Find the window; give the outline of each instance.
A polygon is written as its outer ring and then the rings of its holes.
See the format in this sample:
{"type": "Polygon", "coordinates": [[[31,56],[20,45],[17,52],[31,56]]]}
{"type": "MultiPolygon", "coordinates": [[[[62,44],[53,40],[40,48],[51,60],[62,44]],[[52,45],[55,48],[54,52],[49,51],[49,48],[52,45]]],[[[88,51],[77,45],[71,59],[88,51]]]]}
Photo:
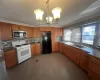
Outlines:
{"type": "Polygon", "coordinates": [[[93,25],[95,26],[91,26],[83,27],[82,30],[82,43],[84,43],[88,44],[93,45],[95,33],[95,27],[97,26],[93,25]]]}
{"type": "Polygon", "coordinates": [[[81,35],[80,28],[74,28],[72,31],[71,41],[76,42],[80,42],[81,35]]]}
{"type": "Polygon", "coordinates": [[[72,33],[70,29],[65,29],[64,32],[64,41],[71,41],[71,33],[72,33]]]}

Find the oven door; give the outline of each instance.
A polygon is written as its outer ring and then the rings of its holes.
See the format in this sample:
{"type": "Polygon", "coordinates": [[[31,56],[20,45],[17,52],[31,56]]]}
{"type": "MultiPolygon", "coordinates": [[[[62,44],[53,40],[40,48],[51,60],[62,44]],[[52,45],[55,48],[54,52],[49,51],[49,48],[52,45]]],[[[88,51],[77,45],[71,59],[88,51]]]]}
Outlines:
{"type": "Polygon", "coordinates": [[[31,56],[30,44],[29,46],[28,44],[27,46],[18,47],[17,50],[18,62],[19,63],[20,63],[30,58],[31,56]]]}

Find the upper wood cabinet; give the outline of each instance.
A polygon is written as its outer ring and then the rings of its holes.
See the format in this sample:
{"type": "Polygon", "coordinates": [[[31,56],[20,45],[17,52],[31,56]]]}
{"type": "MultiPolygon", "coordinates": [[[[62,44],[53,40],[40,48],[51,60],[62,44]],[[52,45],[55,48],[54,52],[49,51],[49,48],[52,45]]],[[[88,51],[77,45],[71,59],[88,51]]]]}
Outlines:
{"type": "Polygon", "coordinates": [[[28,27],[19,25],[13,24],[12,25],[12,31],[20,31],[18,30],[22,31],[26,31],[28,29],[26,28],[28,27]]]}
{"type": "Polygon", "coordinates": [[[27,38],[29,38],[33,37],[33,28],[31,27],[27,27],[27,38]]]}
{"type": "Polygon", "coordinates": [[[20,26],[18,25],[12,24],[12,31],[19,31],[20,30],[20,26]]]}
{"type": "Polygon", "coordinates": [[[56,40],[55,33],[55,29],[56,28],[52,27],[51,35],[52,43],[52,52],[55,52],[56,50],[56,43],[55,45],[56,41],[55,38],[56,40]]]}
{"type": "Polygon", "coordinates": [[[0,22],[0,26],[1,32],[0,31],[1,35],[1,39],[4,40],[12,39],[11,24],[5,23],[0,22]]]}
{"type": "Polygon", "coordinates": [[[55,28],[55,32],[56,36],[62,36],[63,30],[62,28],[55,28]]]}
{"type": "Polygon", "coordinates": [[[40,30],[41,32],[46,31],[51,31],[53,29],[50,27],[40,27],[40,30]]]}
{"type": "Polygon", "coordinates": [[[40,37],[40,28],[38,27],[34,27],[33,30],[33,37],[40,37]]]}

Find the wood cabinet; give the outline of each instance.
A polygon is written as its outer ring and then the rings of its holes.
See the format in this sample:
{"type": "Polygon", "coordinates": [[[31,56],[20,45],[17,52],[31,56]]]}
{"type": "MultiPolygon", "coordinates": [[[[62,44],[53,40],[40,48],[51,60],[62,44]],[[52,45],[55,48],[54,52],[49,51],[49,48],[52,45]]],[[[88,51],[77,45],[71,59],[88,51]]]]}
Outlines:
{"type": "Polygon", "coordinates": [[[56,29],[55,34],[56,32],[56,38],[58,36],[62,36],[63,30],[62,28],[54,28],[56,29]]]}
{"type": "Polygon", "coordinates": [[[18,25],[12,24],[12,31],[19,31],[20,29],[20,25],[18,25]]]}
{"type": "Polygon", "coordinates": [[[65,55],[68,57],[74,62],[78,64],[79,64],[80,60],[79,62],[80,56],[80,52],[78,51],[79,50],[71,46],[67,45],[65,45],[63,49],[65,55]]]}
{"type": "Polygon", "coordinates": [[[37,55],[41,54],[41,50],[40,43],[38,44],[36,44],[36,53],[37,55]]]}
{"type": "Polygon", "coordinates": [[[0,22],[1,35],[1,39],[4,40],[12,39],[11,24],[5,23],[0,22]]]}
{"type": "Polygon", "coordinates": [[[59,49],[62,54],[63,52],[63,43],[60,43],[60,49],[59,49]]]}
{"type": "Polygon", "coordinates": [[[36,55],[36,45],[35,44],[31,44],[31,54],[32,56],[36,55]]]}
{"type": "Polygon", "coordinates": [[[88,69],[89,59],[89,56],[87,52],[80,50],[80,67],[83,68],[87,73],[88,69]]]}
{"type": "Polygon", "coordinates": [[[27,27],[25,26],[20,25],[12,24],[12,31],[20,31],[18,30],[22,31],[26,31],[27,29],[27,27]]]}
{"type": "Polygon", "coordinates": [[[100,80],[100,59],[90,56],[89,61],[89,68],[88,73],[89,77],[93,80],[100,80]]]}
{"type": "Polygon", "coordinates": [[[16,50],[10,50],[6,52],[4,52],[4,56],[6,67],[9,68],[14,66],[18,63],[16,50]]]}
{"type": "Polygon", "coordinates": [[[31,27],[27,27],[27,38],[32,38],[33,36],[33,28],[31,27]]]}
{"type": "Polygon", "coordinates": [[[33,37],[40,37],[40,28],[38,27],[34,27],[33,30],[33,37]]]}
{"type": "Polygon", "coordinates": [[[42,32],[47,31],[51,31],[53,29],[50,27],[40,27],[40,31],[42,32]]]}
{"type": "Polygon", "coordinates": [[[56,52],[59,52],[60,50],[59,51],[60,47],[60,43],[58,42],[54,43],[56,44],[55,48],[56,46],[56,52]]]}
{"type": "Polygon", "coordinates": [[[55,49],[56,47],[55,48],[56,44],[54,43],[56,43],[55,39],[56,39],[55,33],[55,29],[56,28],[52,27],[51,35],[52,43],[52,52],[55,52],[57,50],[55,49]]]}

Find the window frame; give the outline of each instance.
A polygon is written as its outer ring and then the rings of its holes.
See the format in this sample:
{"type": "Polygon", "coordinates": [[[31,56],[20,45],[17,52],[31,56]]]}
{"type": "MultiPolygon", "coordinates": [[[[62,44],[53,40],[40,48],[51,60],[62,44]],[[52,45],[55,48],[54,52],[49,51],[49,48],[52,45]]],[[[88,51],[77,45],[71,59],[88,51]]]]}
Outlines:
{"type": "Polygon", "coordinates": [[[95,46],[95,42],[96,36],[97,27],[96,23],[92,24],[86,25],[81,26],[81,41],[80,39],[81,43],[80,41],[81,44],[91,46],[95,46]],[[93,44],[89,44],[85,43],[82,42],[82,29],[85,27],[90,27],[91,26],[95,26],[95,33],[93,41],[93,44]]]}

